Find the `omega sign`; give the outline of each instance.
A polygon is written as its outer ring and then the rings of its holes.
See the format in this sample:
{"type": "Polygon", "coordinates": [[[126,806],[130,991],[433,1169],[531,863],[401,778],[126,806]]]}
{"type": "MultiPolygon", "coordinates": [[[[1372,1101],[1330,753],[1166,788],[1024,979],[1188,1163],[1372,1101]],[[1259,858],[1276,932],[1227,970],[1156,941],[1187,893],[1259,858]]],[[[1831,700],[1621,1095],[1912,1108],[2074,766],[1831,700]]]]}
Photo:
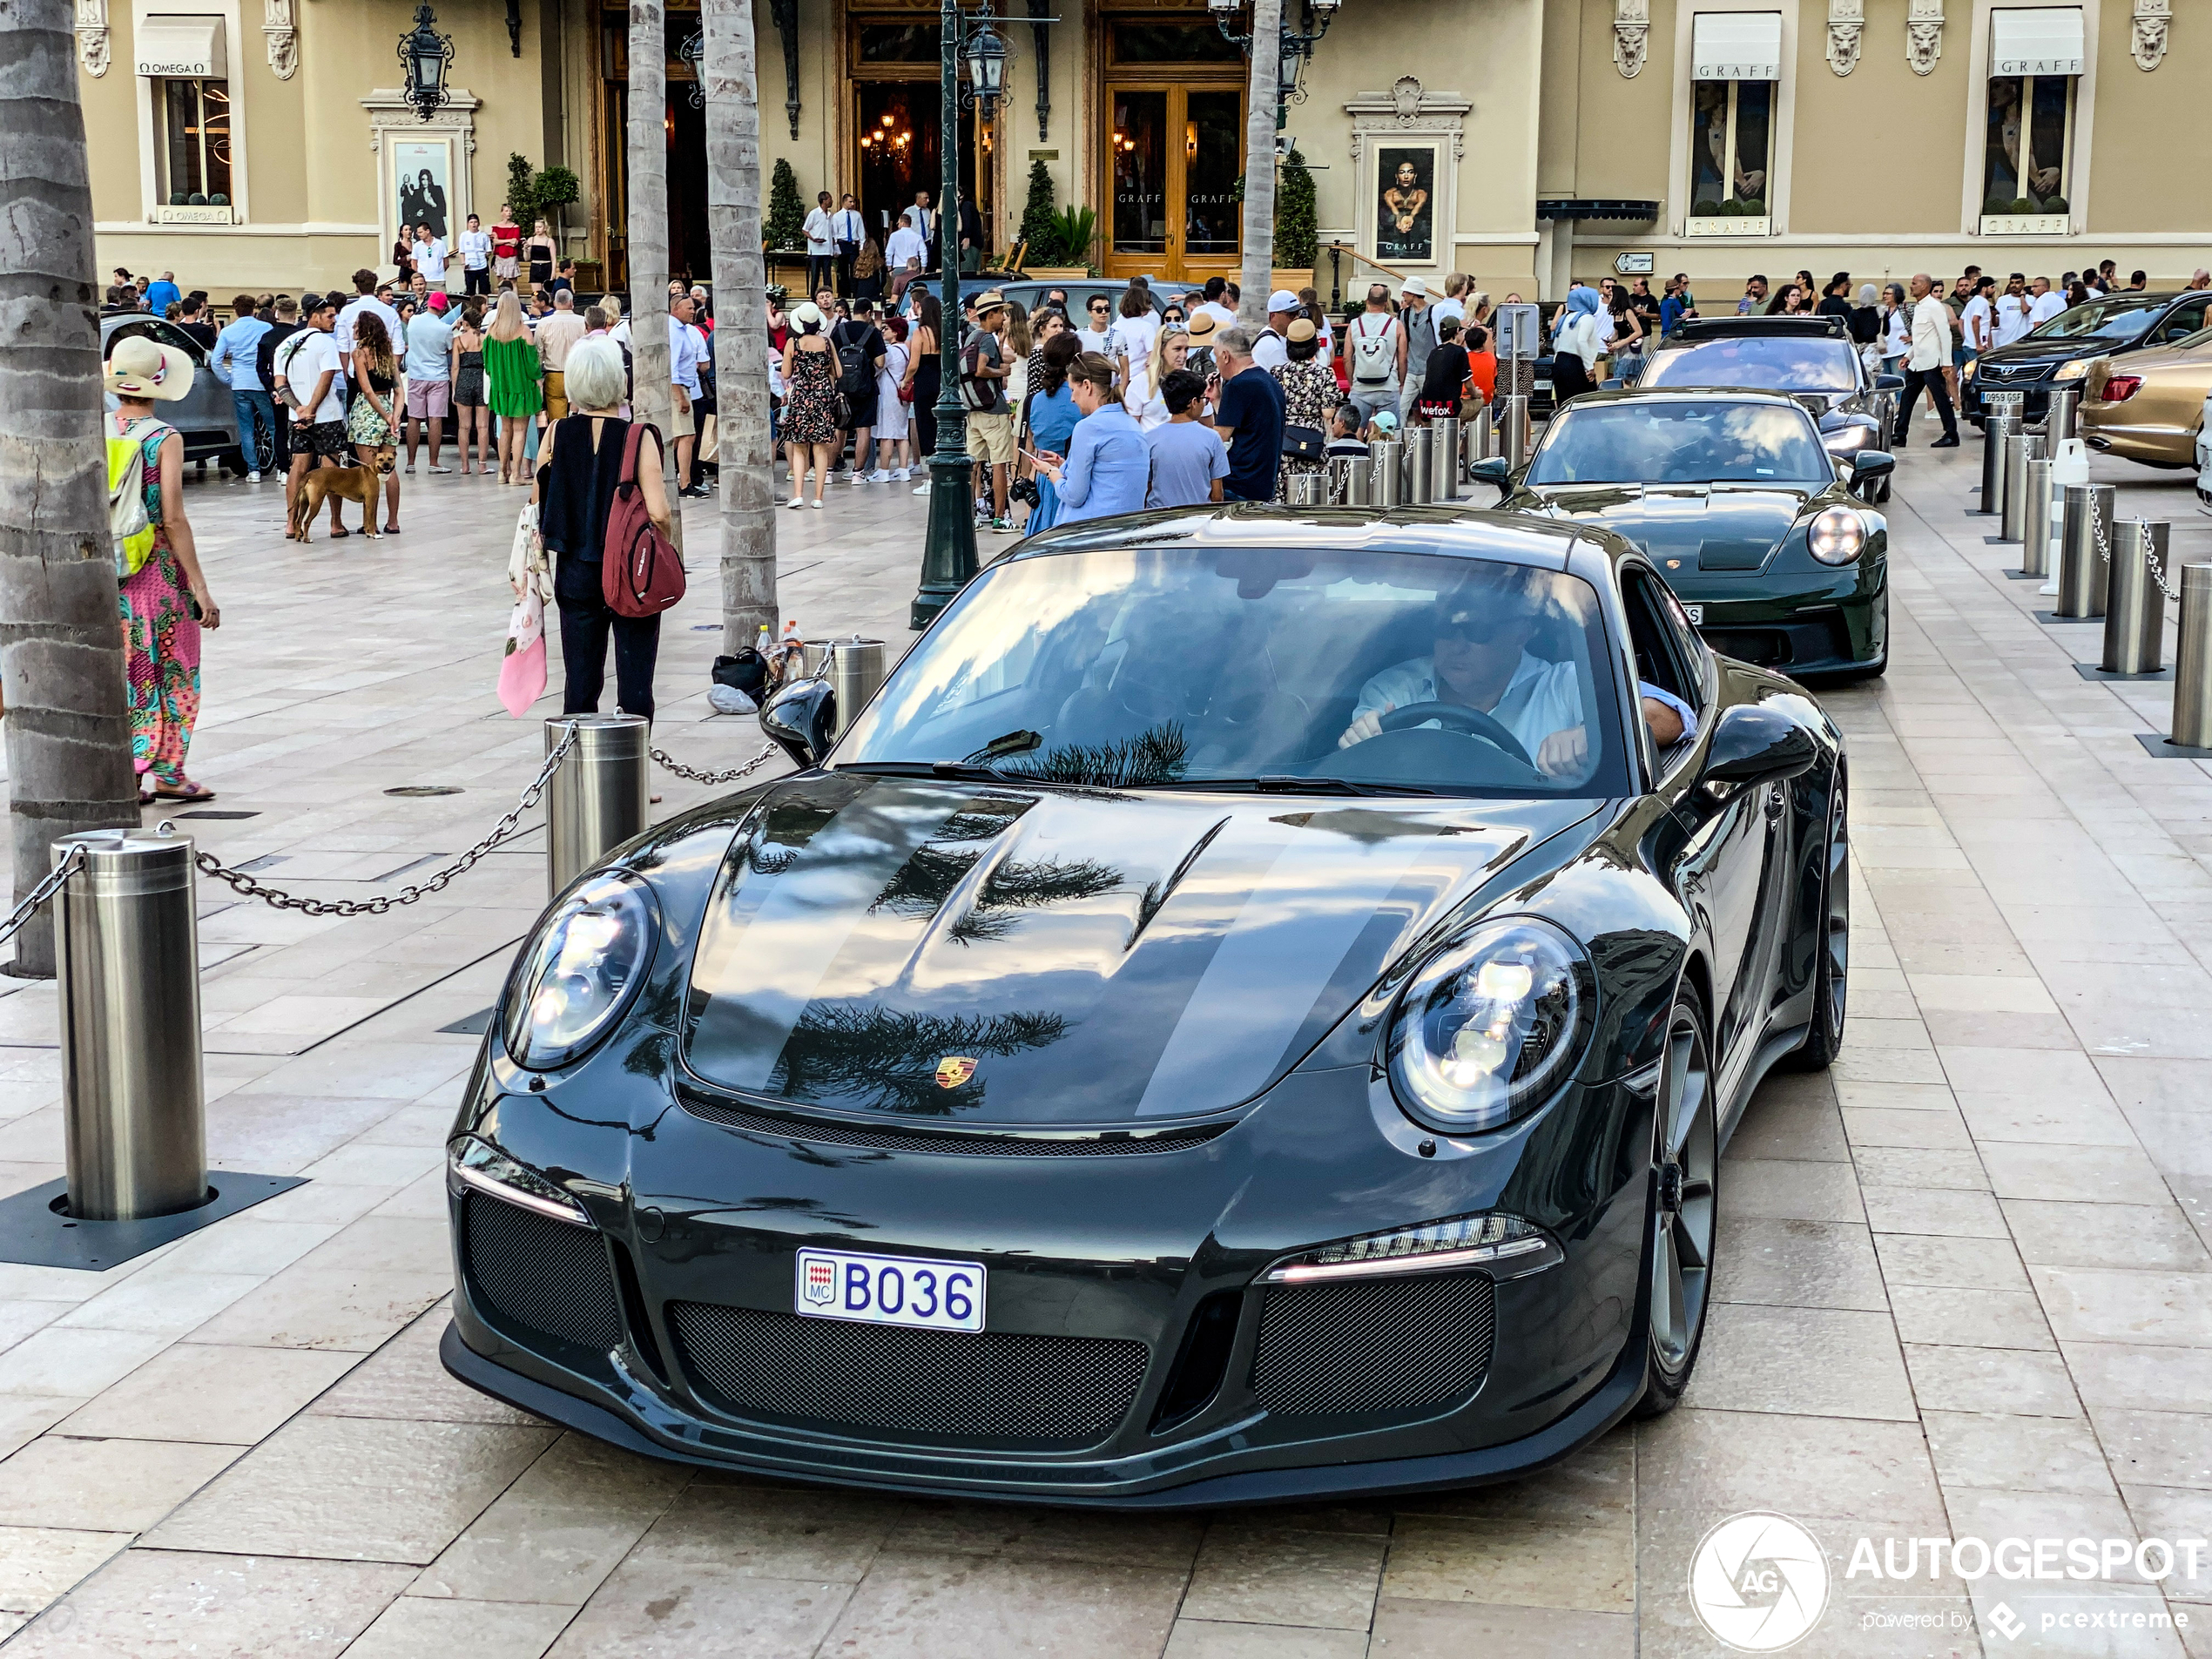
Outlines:
{"type": "Polygon", "coordinates": [[[140,57],[135,73],[146,77],[185,78],[206,78],[212,77],[212,67],[204,57],[197,59],[159,62],[140,57]]]}

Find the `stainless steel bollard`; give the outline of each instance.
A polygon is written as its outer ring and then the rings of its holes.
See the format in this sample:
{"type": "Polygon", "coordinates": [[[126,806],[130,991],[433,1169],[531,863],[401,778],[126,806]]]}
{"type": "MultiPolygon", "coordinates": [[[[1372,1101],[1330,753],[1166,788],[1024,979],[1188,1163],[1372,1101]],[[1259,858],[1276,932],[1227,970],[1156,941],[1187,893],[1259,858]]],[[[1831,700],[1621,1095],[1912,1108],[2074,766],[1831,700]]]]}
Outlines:
{"type": "Polygon", "coordinates": [[[1291,475],[1288,479],[1287,504],[1296,507],[1314,507],[1326,504],[1326,488],[1329,482],[1328,475],[1322,473],[1300,473],[1291,475]]]}
{"type": "Polygon", "coordinates": [[[54,862],[81,848],[81,864],[55,898],[68,1211],[78,1220],[135,1220],[197,1208],[207,1199],[192,840],[137,828],[70,834],[52,843],[54,862]]]}
{"type": "Polygon", "coordinates": [[[2052,493],[2050,481],[2054,462],[2039,456],[2026,462],[2021,569],[2025,575],[2038,577],[2047,576],[2052,529],[2052,493]]]}
{"type": "Polygon", "coordinates": [[[2007,543],[2022,540],[2026,504],[2027,461],[2042,455],[2040,437],[2022,432],[2006,439],[2005,482],[2000,540],[2007,543]]]}
{"type": "Polygon", "coordinates": [[[1467,451],[1467,459],[1471,462],[1491,458],[1497,454],[1496,404],[1486,401],[1479,407],[1468,423],[1467,451]]]}
{"type": "Polygon", "coordinates": [[[2079,436],[2079,408],[2082,388],[2077,384],[2054,386],[2047,396],[2047,416],[2042,427],[2048,446],[2053,449],[2063,440],[2079,436]]]}
{"type": "Polygon", "coordinates": [[[1432,462],[1432,500],[1447,502],[1459,499],[1460,489],[1464,481],[1463,424],[1458,417],[1445,417],[1434,424],[1432,462]]]}
{"type": "Polygon", "coordinates": [[[1410,428],[1406,435],[1404,500],[1410,504],[1426,504],[1433,499],[1433,430],[1425,425],[1410,428]]]}
{"type": "Polygon", "coordinates": [[[1978,511],[1994,516],[2001,512],[2005,485],[2006,440],[2019,432],[2019,421],[2013,416],[1992,416],[1984,422],[1985,445],[1982,470],[1982,489],[1978,511]]]}
{"type": "Polygon", "coordinates": [[[2106,562],[2098,552],[2098,531],[2101,527],[2107,547],[2114,508],[2114,487],[2108,484],[2067,485],[2060,547],[2060,590],[2054,614],[2062,617],[2083,618],[2105,615],[2107,605],[2106,562]]]}
{"type": "Polygon", "coordinates": [[[550,717],[545,723],[545,749],[550,755],[573,725],[577,739],[551,779],[546,792],[549,894],[556,896],[608,851],[648,827],[650,723],[643,718],[623,713],[550,717]]]}
{"type": "Polygon", "coordinates": [[[1386,439],[1374,441],[1369,447],[1373,475],[1371,504],[1381,507],[1393,507],[1403,502],[1402,479],[1403,446],[1399,440],[1386,439]]]}
{"type": "Polygon", "coordinates": [[[1512,394],[1502,399],[1501,450],[1513,470],[1519,470],[1527,460],[1531,437],[1531,421],[1528,396],[1524,394],[1512,394]]]}
{"type": "Polygon", "coordinates": [[[1366,457],[1352,457],[1331,462],[1332,469],[1340,464],[1344,469],[1344,496],[1346,506],[1362,507],[1372,504],[1374,469],[1372,455],[1366,457]]]}
{"type": "Polygon", "coordinates": [[[883,684],[887,671],[885,642],[855,636],[834,642],[830,678],[833,693],[833,735],[840,737],[883,684]]]}
{"type": "Polygon", "coordinates": [[[2151,577],[2150,560],[2155,557],[2164,569],[2169,526],[2137,520],[2117,524],[2113,532],[2101,667],[2109,673],[2155,673],[2162,667],[2163,599],[2151,577]]]}
{"type": "Polygon", "coordinates": [[[2199,563],[2182,566],[2180,574],[2180,617],[2177,634],[2174,711],[2170,741],[2176,745],[2194,748],[2212,748],[2212,563],[2199,563]]]}

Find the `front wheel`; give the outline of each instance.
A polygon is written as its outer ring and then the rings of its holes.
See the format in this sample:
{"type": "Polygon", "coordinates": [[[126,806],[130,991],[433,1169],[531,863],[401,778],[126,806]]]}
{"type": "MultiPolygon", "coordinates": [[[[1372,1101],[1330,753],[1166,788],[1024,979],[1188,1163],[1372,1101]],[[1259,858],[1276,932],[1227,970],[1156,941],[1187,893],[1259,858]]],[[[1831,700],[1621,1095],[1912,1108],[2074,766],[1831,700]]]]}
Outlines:
{"type": "Polygon", "coordinates": [[[1847,1007],[1850,920],[1850,896],[1846,783],[1839,768],[1833,786],[1822,873],[1822,889],[1817,924],[1814,1000],[1810,1029],[1803,1045],[1782,1062],[1790,1070],[1805,1071],[1825,1070],[1838,1055],[1843,1042],[1847,1007]]]}
{"type": "Polygon", "coordinates": [[[1670,1015],[1660,1080],[1649,1244],[1648,1384],[1635,1415],[1648,1420],[1671,1411],[1686,1390],[1702,1345],[1709,1307],[1716,1231],[1718,1157],[1716,1112],[1702,1000],[1694,986],[1683,983],[1670,1015]]]}

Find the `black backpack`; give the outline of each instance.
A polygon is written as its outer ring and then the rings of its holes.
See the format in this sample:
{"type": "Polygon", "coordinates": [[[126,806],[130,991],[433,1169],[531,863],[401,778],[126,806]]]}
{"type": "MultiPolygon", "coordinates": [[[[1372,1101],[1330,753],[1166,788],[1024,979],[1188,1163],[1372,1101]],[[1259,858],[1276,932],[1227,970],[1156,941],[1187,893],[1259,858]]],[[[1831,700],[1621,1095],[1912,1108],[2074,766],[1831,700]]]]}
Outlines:
{"type": "Polygon", "coordinates": [[[836,389],[850,402],[859,401],[873,384],[873,372],[866,346],[867,330],[864,327],[860,341],[855,341],[848,337],[846,331],[853,325],[840,322],[833,331],[833,342],[837,352],[840,370],[836,389]]]}

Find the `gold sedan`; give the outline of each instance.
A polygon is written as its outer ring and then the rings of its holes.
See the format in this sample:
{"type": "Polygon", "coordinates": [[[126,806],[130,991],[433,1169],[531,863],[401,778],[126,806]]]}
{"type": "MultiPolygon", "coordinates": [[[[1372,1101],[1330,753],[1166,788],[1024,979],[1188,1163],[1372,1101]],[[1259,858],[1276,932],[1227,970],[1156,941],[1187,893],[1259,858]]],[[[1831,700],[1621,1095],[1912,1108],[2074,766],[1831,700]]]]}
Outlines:
{"type": "Polygon", "coordinates": [[[2085,380],[2080,421],[2081,435],[2091,449],[2159,468],[2195,468],[2195,442],[2203,421],[2206,399],[2212,395],[2212,329],[2205,329],[2164,347],[2094,362],[2085,380]]]}

